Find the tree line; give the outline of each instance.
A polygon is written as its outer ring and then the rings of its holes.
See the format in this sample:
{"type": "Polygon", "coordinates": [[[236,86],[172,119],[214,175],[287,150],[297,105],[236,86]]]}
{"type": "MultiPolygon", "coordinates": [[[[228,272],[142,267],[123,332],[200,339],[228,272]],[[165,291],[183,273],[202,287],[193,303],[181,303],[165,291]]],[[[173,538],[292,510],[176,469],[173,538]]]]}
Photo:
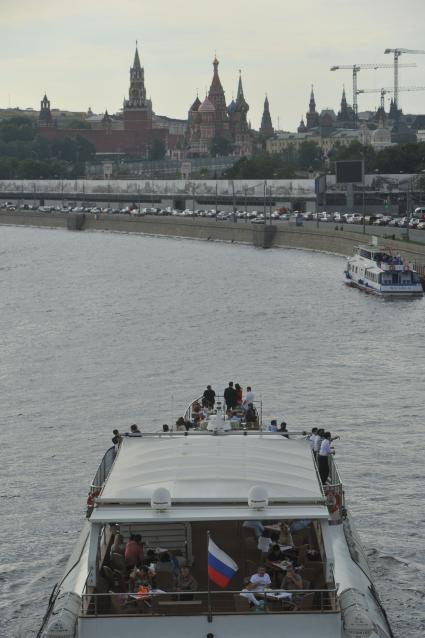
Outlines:
{"type": "Polygon", "coordinates": [[[347,145],[336,145],[326,156],[318,144],[308,141],[302,142],[298,149],[291,147],[278,154],[271,154],[263,150],[249,158],[242,158],[226,171],[225,176],[231,179],[291,179],[311,171],[329,172],[334,173],[335,162],[343,160],[364,160],[366,173],[381,173],[385,174],[410,173],[419,173],[425,169],[425,142],[396,145],[377,151],[371,146],[363,145],[356,140],[347,145]]]}
{"type": "Polygon", "coordinates": [[[0,179],[30,179],[67,178],[72,179],[83,175],[85,162],[95,157],[95,146],[82,137],[70,135],[60,140],[54,140],[50,141],[39,135],[35,123],[31,119],[24,117],[15,117],[0,122],[0,179]]]}

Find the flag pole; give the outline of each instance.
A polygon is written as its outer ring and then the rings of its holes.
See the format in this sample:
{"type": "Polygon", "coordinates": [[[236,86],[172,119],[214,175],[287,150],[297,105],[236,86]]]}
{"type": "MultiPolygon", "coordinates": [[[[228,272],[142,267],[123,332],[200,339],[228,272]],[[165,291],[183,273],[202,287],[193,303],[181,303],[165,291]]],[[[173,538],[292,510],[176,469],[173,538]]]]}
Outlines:
{"type": "Polygon", "coordinates": [[[212,611],[211,607],[210,586],[210,580],[208,570],[209,561],[208,557],[209,547],[210,536],[210,532],[211,531],[207,530],[207,596],[208,622],[212,622],[212,611]]]}

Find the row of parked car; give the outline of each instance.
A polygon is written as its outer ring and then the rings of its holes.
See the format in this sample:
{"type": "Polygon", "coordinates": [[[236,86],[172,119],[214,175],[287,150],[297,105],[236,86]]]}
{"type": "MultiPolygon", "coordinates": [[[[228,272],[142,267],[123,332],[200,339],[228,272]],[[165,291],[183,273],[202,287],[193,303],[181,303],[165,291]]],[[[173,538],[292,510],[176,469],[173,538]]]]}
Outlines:
{"type": "Polygon", "coordinates": [[[342,214],[338,212],[330,213],[324,212],[314,213],[307,212],[301,214],[301,217],[307,220],[318,220],[322,222],[330,222],[356,224],[363,224],[381,226],[391,226],[393,227],[425,229],[425,219],[415,211],[418,216],[414,217],[402,216],[404,217],[393,217],[381,214],[363,216],[357,213],[346,213],[342,214]]]}
{"type": "Polygon", "coordinates": [[[317,220],[321,222],[327,222],[357,224],[362,224],[408,228],[425,229],[425,208],[416,208],[413,216],[396,217],[380,214],[363,216],[358,213],[343,213],[337,212],[329,213],[325,211],[314,213],[309,211],[302,213],[296,211],[291,214],[281,209],[272,212],[248,211],[241,210],[231,211],[208,209],[191,209],[179,210],[168,207],[164,208],[152,207],[138,207],[134,205],[121,207],[77,206],[73,207],[65,206],[52,206],[48,205],[40,206],[24,203],[17,204],[10,201],[0,203],[0,208],[5,209],[11,212],[18,210],[37,210],[43,213],[57,212],[62,213],[123,214],[138,216],[164,216],[213,218],[219,221],[245,220],[255,224],[265,224],[267,220],[280,221],[317,220]]]}

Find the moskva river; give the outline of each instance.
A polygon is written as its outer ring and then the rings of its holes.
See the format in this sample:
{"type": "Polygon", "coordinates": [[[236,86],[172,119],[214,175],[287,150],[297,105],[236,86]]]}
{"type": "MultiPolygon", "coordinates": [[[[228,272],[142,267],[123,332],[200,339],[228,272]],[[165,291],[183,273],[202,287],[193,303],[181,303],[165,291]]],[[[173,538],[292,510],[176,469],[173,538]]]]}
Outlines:
{"type": "Polygon", "coordinates": [[[176,419],[195,396],[200,395],[208,382],[221,392],[230,380],[251,386],[263,401],[265,418],[286,419],[289,429],[308,429],[318,425],[342,436],[336,443],[336,460],[346,485],[347,500],[367,552],[379,592],[398,638],[421,638],[425,635],[424,450],[424,300],[386,302],[343,285],[344,259],[330,255],[284,249],[263,250],[241,245],[126,235],[5,227],[0,229],[1,465],[0,635],[15,638],[36,636],[52,587],[59,577],[82,525],[89,484],[116,427],[125,431],[133,421],[151,430],[176,419]]]}

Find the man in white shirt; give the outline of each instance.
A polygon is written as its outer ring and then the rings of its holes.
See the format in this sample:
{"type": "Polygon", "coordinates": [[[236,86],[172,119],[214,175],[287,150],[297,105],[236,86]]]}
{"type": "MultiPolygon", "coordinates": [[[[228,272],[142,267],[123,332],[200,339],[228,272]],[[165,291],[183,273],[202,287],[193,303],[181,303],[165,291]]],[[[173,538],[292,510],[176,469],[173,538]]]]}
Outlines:
{"type": "Polygon", "coordinates": [[[250,386],[247,386],[246,391],[246,393],[242,406],[246,412],[247,409],[249,404],[251,403],[253,404],[255,399],[255,395],[250,386]]]}
{"type": "Polygon", "coordinates": [[[334,454],[334,450],[331,445],[331,442],[340,437],[331,437],[331,432],[325,432],[320,447],[318,454],[318,465],[319,473],[322,483],[325,484],[329,476],[330,469],[329,464],[329,455],[334,454]]]}
{"type": "Polygon", "coordinates": [[[246,583],[244,588],[241,592],[240,595],[248,599],[252,606],[260,607],[264,607],[264,599],[256,599],[255,592],[263,593],[265,589],[270,587],[271,583],[270,576],[266,572],[265,567],[259,566],[256,573],[251,576],[248,583],[246,583]]]}
{"type": "Polygon", "coordinates": [[[264,589],[270,588],[271,584],[271,579],[264,566],[260,566],[257,568],[257,572],[250,577],[250,583],[252,587],[251,591],[258,592],[264,592],[264,589]]]}

